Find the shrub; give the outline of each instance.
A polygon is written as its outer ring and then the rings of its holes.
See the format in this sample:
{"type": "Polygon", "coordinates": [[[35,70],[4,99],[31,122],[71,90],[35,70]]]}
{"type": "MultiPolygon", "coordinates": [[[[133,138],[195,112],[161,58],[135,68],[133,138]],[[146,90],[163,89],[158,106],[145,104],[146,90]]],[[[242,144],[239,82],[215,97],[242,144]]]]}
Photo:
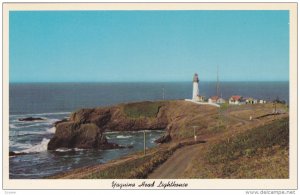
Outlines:
{"type": "Polygon", "coordinates": [[[135,118],[144,117],[156,117],[158,112],[159,112],[160,107],[164,104],[161,102],[152,102],[146,101],[148,102],[143,102],[131,103],[124,105],[123,111],[127,117],[135,118]]]}

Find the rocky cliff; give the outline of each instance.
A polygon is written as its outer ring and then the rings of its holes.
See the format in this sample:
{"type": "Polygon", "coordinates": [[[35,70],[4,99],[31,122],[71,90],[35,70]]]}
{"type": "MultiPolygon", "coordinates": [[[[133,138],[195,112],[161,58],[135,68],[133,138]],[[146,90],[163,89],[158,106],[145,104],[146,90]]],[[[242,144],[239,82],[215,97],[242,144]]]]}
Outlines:
{"type": "Polygon", "coordinates": [[[120,147],[116,144],[108,142],[104,134],[105,131],[134,131],[147,129],[148,130],[155,130],[166,129],[166,135],[157,141],[162,142],[169,141],[173,138],[175,138],[180,135],[180,128],[190,128],[189,125],[193,125],[196,120],[202,122],[205,127],[205,121],[199,119],[199,114],[206,115],[210,113],[216,113],[216,108],[208,106],[202,106],[187,102],[177,100],[179,101],[171,101],[143,102],[123,104],[109,107],[102,107],[90,109],[82,109],[72,113],[69,120],[65,120],[61,122],[56,123],[56,132],[54,136],[50,141],[48,145],[48,150],[53,150],[64,147],[67,148],[93,148],[106,149],[120,147]]]}

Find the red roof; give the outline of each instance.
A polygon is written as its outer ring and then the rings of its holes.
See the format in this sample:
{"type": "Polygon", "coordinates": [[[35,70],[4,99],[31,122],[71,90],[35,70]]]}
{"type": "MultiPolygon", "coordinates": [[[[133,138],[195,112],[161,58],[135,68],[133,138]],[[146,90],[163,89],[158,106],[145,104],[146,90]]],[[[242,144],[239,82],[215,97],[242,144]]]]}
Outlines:
{"type": "Polygon", "coordinates": [[[218,96],[212,96],[210,99],[217,101],[219,98],[218,96]]]}
{"type": "Polygon", "coordinates": [[[238,101],[242,99],[242,96],[233,96],[230,98],[236,101],[238,101]]]}

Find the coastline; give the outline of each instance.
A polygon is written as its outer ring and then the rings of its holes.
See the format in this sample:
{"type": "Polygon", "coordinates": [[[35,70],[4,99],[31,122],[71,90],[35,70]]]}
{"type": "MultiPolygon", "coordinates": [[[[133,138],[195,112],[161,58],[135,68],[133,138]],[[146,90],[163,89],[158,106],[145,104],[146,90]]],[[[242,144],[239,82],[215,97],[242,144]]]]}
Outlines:
{"type": "MultiPolygon", "coordinates": [[[[113,160],[104,164],[84,167],[51,176],[46,178],[56,179],[69,178],[79,179],[80,178],[116,178],[120,179],[124,178],[147,178],[148,176],[153,177],[152,173],[174,155],[176,156],[176,152],[184,149],[188,146],[195,145],[195,148],[206,148],[218,143],[227,138],[261,127],[272,124],[277,121],[288,118],[288,112],[277,115],[265,115],[270,112],[271,105],[268,104],[264,105],[257,105],[253,107],[253,105],[234,106],[221,111],[221,116],[225,117],[229,122],[226,124],[218,124],[210,120],[206,120],[209,124],[209,125],[200,129],[197,133],[197,141],[194,140],[194,136],[190,131],[178,132],[178,128],[175,132],[169,131],[172,135],[172,142],[161,144],[151,149],[147,150],[145,157],[142,152],[139,152],[122,157],[119,159],[113,160]],[[253,115],[254,120],[250,122],[248,118],[249,114],[253,115]]],[[[212,112],[210,118],[219,117],[216,111],[212,112]]],[[[175,178],[188,178],[189,176],[182,174],[175,178]]],[[[204,108],[204,105],[195,105],[204,108]]],[[[182,112],[181,114],[178,116],[182,116],[182,112]]],[[[177,116],[173,118],[179,118],[177,116]]]]}

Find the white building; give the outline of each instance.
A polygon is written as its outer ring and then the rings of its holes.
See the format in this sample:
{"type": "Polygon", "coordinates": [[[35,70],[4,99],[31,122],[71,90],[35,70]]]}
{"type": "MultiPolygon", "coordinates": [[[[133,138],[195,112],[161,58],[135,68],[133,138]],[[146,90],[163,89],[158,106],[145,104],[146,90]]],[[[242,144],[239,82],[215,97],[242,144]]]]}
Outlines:
{"type": "Polygon", "coordinates": [[[193,89],[192,100],[197,101],[199,101],[199,82],[198,75],[199,74],[195,73],[193,79],[193,89]]]}
{"type": "Polygon", "coordinates": [[[245,98],[246,105],[247,104],[257,104],[258,102],[258,100],[250,97],[249,98],[245,98]]]}
{"type": "Polygon", "coordinates": [[[264,100],[259,100],[260,105],[261,104],[265,104],[267,102],[264,100]]]}
{"type": "Polygon", "coordinates": [[[230,96],[229,103],[229,104],[240,105],[246,103],[243,101],[243,97],[241,96],[232,96],[231,98],[230,96]]]}
{"type": "Polygon", "coordinates": [[[212,103],[223,104],[226,102],[224,99],[217,96],[214,96],[208,99],[208,103],[212,103]]]}

